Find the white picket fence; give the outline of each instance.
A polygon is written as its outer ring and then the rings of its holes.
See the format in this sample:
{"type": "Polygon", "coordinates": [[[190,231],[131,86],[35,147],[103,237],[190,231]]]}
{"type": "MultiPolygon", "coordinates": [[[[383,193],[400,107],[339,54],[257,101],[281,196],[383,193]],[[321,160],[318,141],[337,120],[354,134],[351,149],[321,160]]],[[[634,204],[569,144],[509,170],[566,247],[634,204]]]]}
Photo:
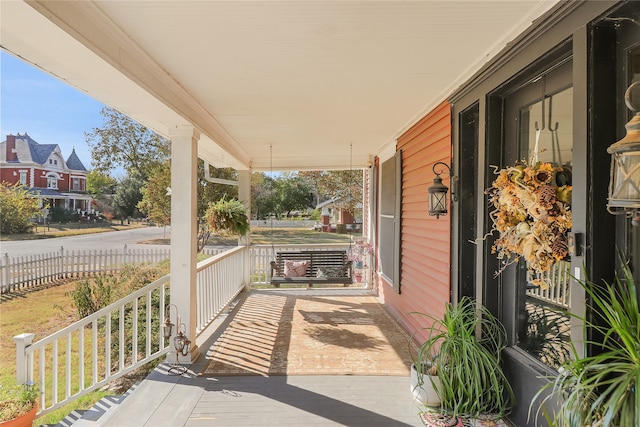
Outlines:
{"type": "MultiPolygon", "coordinates": [[[[69,278],[87,277],[99,274],[112,274],[122,269],[125,265],[140,263],[150,263],[154,264],[170,258],[170,248],[155,249],[139,248],[132,249],[124,245],[123,249],[96,250],[66,250],[62,246],[58,251],[24,256],[12,257],[7,253],[3,256],[0,268],[0,295],[21,289],[33,287],[69,278]]],[[[223,250],[206,248],[204,252],[211,256],[223,251],[223,250]]]]}

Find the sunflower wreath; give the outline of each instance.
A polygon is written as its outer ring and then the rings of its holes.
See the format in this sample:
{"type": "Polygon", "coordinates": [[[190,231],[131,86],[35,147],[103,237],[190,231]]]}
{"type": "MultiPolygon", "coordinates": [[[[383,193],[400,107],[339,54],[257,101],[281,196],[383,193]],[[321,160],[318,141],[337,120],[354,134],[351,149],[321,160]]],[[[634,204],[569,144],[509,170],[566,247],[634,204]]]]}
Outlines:
{"type": "Polygon", "coordinates": [[[497,177],[487,192],[490,202],[495,208],[490,214],[493,224],[493,229],[500,234],[492,246],[492,251],[501,261],[497,276],[510,264],[516,262],[522,257],[526,262],[533,284],[544,287],[543,273],[549,271],[554,262],[565,259],[568,253],[567,232],[572,226],[571,199],[572,185],[557,185],[566,181],[561,176],[566,177],[567,169],[540,162],[530,165],[525,162],[519,162],[514,166],[495,170],[497,177]]]}

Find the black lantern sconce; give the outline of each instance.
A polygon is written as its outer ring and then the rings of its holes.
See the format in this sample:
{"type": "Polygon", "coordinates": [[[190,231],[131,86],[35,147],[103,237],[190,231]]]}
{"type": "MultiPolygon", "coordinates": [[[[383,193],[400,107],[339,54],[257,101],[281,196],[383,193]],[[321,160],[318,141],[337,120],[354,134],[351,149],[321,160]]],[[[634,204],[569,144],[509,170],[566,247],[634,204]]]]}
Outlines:
{"type": "Polygon", "coordinates": [[[440,215],[446,215],[448,212],[447,193],[449,189],[447,186],[442,183],[441,174],[444,172],[437,172],[436,169],[439,166],[446,168],[451,178],[451,199],[453,202],[457,202],[457,195],[455,191],[455,182],[457,181],[457,177],[451,175],[451,170],[450,166],[443,162],[436,162],[433,166],[432,170],[435,175],[433,179],[433,184],[428,189],[428,200],[429,216],[435,216],[438,220],[440,215]]]}
{"type": "Polygon", "coordinates": [[[611,165],[608,202],[607,207],[608,211],[615,215],[624,214],[632,218],[632,224],[636,226],[640,225],[640,81],[630,85],[625,94],[625,102],[628,108],[635,113],[633,118],[625,125],[626,131],[625,137],[608,147],[607,152],[612,155],[611,165]]]}
{"type": "Polygon", "coordinates": [[[173,329],[176,325],[172,323],[170,318],[172,305],[175,309],[176,315],[177,333],[173,339],[173,343],[176,354],[176,362],[172,365],[168,372],[169,375],[181,375],[187,371],[186,367],[179,364],[179,355],[186,356],[189,354],[191,347],[191,342],[186,335],[186,327],[184,323],[180,323],[180,317],[178,313],[177,306],[174,304],[168,304],[165,308],[165,320],[162,327],[163,335],[165,339],[170,339],[173,333],[173,329]]]}

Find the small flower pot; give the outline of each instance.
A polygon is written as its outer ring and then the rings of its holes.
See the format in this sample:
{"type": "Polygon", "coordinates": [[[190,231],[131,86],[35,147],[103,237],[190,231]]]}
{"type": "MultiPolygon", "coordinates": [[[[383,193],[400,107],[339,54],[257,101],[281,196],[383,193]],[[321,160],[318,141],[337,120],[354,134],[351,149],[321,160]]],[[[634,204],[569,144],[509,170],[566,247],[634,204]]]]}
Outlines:
{"type": "Polygon", "coordinates": [[[6,421],[0,422],[0,427],[31,427],[36,417],[37,411],[37,405],[34,406],[29,412],[13,419],[6,421]]]}

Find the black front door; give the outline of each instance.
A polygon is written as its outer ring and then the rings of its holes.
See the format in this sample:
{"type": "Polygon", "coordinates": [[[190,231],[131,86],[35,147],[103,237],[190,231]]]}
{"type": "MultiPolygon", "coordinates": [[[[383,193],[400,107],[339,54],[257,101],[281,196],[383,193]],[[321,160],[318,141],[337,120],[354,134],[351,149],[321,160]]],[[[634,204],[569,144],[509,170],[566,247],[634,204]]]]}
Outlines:
{"type": "MultiPolygon", "coordinates": [[[[514,389],[516,400],[511,418],[519,425],[526,425],[530,401],[544,383],[543,377],[550,375],[570,356],[571,320],[567,313],[572,310],[572,288],[570,262],[568,258],[552,263],[549,272],[542,275],[532,274],[525,259],[520,258],[519,262],[497,266],[500,271],[498,278],[502,320],[507,329],[509,346],[505,353],[505,372],[514,389]]],[[[572,84],[572,62],[570,57],[565,57],[552,64],[545,70],[504,97],[504,141],[500,168],[517,165],[532,166],[539,162],[551,164],[554,169],[553,184],[558,187],[581,184],[572,182],[573,154],[574,143],[573,139],[574,95],[572,84]]],[[[535,251],[547,244],[544,235],[531,234],[531,251],[535,251]]],[[[534,215],[536,200],[531,200],[530,215],[534,215]]]]}

